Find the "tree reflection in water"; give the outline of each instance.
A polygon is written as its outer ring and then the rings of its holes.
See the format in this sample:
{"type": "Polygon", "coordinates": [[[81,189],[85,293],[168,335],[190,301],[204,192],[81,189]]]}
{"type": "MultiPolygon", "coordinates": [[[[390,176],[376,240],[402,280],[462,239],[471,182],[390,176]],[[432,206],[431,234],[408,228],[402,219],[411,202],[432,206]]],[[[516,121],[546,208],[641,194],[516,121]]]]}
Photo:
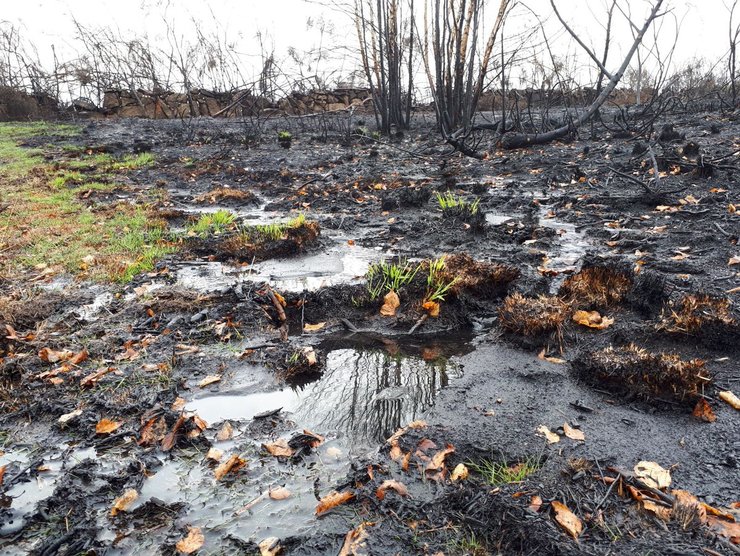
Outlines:
{"type": "Polygon", "coordinates": [[[338,349],[328,353],[325,372],[319,381],[305,386],[301,394],[302,402],[293,415],[293,419],[298,423],[310,423],[318,431],[333,431],[340,432],[347,436],[354,446],[370,446],[382,442],[397,429],[416,419],[433,404],[438,391],[447,385],[450,379],[458,378],[462,373],[461,366],[442,357],[428,362],[420,357],[395,355],[379,350],[338,349]]]}

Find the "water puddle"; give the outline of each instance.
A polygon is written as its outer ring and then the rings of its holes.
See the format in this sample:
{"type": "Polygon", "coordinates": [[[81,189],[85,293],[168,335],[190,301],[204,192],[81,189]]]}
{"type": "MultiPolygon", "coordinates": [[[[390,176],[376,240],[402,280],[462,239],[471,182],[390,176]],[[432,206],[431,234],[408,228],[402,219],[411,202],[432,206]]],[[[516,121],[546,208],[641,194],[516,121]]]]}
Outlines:
{"type": "MultiPolygon", "coordinates": [[[[219,429],[219,421],[231,420],[236,431],[233,439],[213,444],[226,454],[238,453],[248,461],[247,467],[229,480],[215,481],[212,466],[203,460],[205,453],[180,451],[167,460],[142,484],[139,497],[129,511],[147,512],[146,508],[184,506],[175,522],[176,527],[197,526],[202,528],[208,545],[210,537],[219,538],[226,532],[236,538],[258,542],[268,537],[283,538],[310,534],[316,523],[314,515],[317,499],[345,480],[351,469],[352,456],[361,456],[371,452],[398,428],[420,417],[432,406],[439,391],[462,376],[462,367],[452,356],[472,351],[471,337],[423,340],[401,343],[380,337],[335,337],[321,344],[328,351],[325,371],[317,381],[258,393],[242,385],[239,390],[193,399],[185,409],[195,411],[210,424],[210,434],[219,429]],[[261,453],[261,443],[273,441],[276,437],[255,438],[254,432],[242,433],[257,414],[280,409],[295,426],[294,432],[281,435],[286,439],[305,428],[326,437],[326,441],[311,453],[293,461],[281,460],[261,453]],[[279,501],[270,497],[270,490],[283,486],[291,495],[279,501]]],[[[132,554],[160,546],[168,532],[167,528],[145,534],[133,529],[111,553],[132,554]]]]}
{"type": "MultiPolygon", "coordinates": [[[[68,469],[87,459],[96,459],[96,452],[94,448],[76,449],[67,454],[68,446],[62,445],[59,450],[44,457],[43,462],[32,470],[34,476],[28,481],[16,483],[0,495],[0,536],[6,536],[14,534],[24,526],[27,520],[36,510],[38,504],[52,496],[58,481],[64,470],[68,469]]],[[[31,462],[28,454],[19,451],[4,453],[0,458],[0,467],[5,465],[14,464],[25,470],[31,462]]]]}
{"type": "Polygon", "coordinates": [[[555,250],[547,252],[547,262],[545,268],[557,273],[552,280],[550,287],[550,293],[556,293],[568,275],[578,271],[589,244],[584,233],[576,228],[575,224],[561,221],[547,217],[547,207],[540,207],[539,226],[555,230],[554,240],[556,245],[555,250]]]}
{"type": "Polygon", "coordinates": [[[370,264],[384,257],[383,249],[372,249],[345,243],[336,244],[320,253],[304,255],[295,258],[270,260],[247,267],[238,267],[216,262],[186,266],[178,269],[176,278],[178,285],[204,292],[222,291],[243,282],[268,282],[279,291],[290,292],[315,291],[325,287],[362,282],[370,264]]]}

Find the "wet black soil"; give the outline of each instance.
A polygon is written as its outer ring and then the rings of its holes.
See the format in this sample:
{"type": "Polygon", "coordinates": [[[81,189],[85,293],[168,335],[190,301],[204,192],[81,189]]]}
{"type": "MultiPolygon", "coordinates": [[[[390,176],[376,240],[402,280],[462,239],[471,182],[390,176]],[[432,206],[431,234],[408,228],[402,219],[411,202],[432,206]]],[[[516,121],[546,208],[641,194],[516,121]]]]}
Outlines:
{"type": "MultiPolygon", "coordinates": [[[[86,198],[97,205],[147,199],[152,218],[165,219],[178,238],[178,251],[127,285],[103,285],[32,271],[2,285],[2,324],[11,326],[2,342],[0,441],[0,546],[6,554],[174,553],[191,526],[204,533],[203,553],[258,554],[278,545],[288,554],[381,554],[732,554],[737,542],[708,525],[661,519],[629,495],[630,472],[639,461],[654,461],[671,472],[671,488],[688,491],[710,507],[729,508],[740,499],[740,413],[718,398],[720,390],[740,393],[740,275],[732,258],[740,255],[738,116],[713,114],[666,116],[678,134],[666,135],[654,149],[661,176],[653,180],[651,157],[636,137],[614,138],[602,129],[565,143],[504,152],[491,143],[488,160],[469,159],[448,150],[424,125],[394,141],[356,145],[301,120],[287,121],[294,139],[288,151],[269,139],[253,144],[248,124],[235,121],[110,121],[89,123],[74,144],[94,152],[134,153],[145,142],[157,160],[153,166],[131,171],[114,195],[86,198]],[[400,291],[396,316],[380,316],[382,298],[372,299],[363,278],[370,264],[384,260],[420,261],[444,256],[456,282],[434,318],[423,305],[427,286],[421,273],[400,291]],[[243,226],[283,223],[303,214],[314,232],[255,246],[235,243],[233,232],[206,238],[187,236],[185,227],[205,212],[228,208],[243,226]],[[528,461],[534,472],[518,481],[489,485],[475,467],[487,461],[512,467],[528,461]],[[440,210],[435,194],[449,192],[480,204],[476,215],[440,210]],[[557,525],[554,502],[565,504],[584,524],[577,541],[557,525]],[[315,517],[318,501],[335,490],[352,494],[347,502],[315,517]],[[215,449],[246,463],[220,477],[215,449]],[[43,348],[72,351],[73,363],[39,356],[43,348]],[[709,423],[691,415],[703,399],[717,418],[709,423]],[[111,516],[115,501],[132,488],[137,500],[111,516]],[[574,321],[575,311],[599,311],[587,327],[574,321]],[[470,468],[468,479],[451,480],[458,463],[470,468]],[[119,425],[110,432],[95,432],[104,418],[119,425]],[[538,430],[544,425],[560,439],[550,444],[538,430]],[[567,437],[569,427],[582,431],[585,441],[567,437]],[[405,488],[382,487],[390,479],[405,488]]],[[[70,153],[48,137],[50,157],[61,164],[70,153]]]]}

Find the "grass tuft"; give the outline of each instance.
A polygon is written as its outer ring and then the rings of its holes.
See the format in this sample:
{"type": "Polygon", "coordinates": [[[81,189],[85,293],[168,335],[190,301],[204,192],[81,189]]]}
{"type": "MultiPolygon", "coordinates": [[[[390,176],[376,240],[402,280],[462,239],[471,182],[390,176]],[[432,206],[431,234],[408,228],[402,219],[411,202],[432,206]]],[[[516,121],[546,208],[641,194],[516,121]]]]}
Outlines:
{"type": "Polygon", "coordinates": [[[540,459],[531,457],[523,461],[510,465],[504,462],[497,462],[490,460],[481,460],[479,463],[471,462],[466,463],[467,467],[481,476],[486,483],[493,486],[498,486],[521,482],[541,468],[540,459]]]}

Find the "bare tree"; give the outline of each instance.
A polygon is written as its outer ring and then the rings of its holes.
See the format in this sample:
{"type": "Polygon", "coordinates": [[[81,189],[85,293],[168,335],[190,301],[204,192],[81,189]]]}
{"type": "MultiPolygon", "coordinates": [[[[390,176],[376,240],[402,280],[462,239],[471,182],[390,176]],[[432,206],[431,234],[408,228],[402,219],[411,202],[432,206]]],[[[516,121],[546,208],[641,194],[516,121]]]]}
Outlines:
{"type": "MultiPolygon", "coordinates": [[[[609,80],[597,97],[585,111],[576,118],[568,121],[565,125],[548,132],[531,134],[509,133],[502,136],[501,143],[504,148],[517,148],[529,145],[545,143],[563,137],[572,132],[593,117],[617,86],[628,67],[645,34],[655,20],[664,14],[659,13],[663,0],[657,0],[653,6],[647,18],[637,33],[630,49],[616,72],[610,72],[594,53],[583,42],[569,26],[564,25],[566,29],[594,61],[600,69],[609,80]]],[[[554,0],[550,0],[552,4],[554,8],[554,0]]]]}
{"type": "Polygon", "coordinates": [[[734,0],[729,10],[729,21],[728,25],[729,29],[728,33],[729,41],[728,72],[731,96],[733,107],[738,105],[738,89],[737,82],[738,78],[737,61],[737,47],[740,36],[740,22],[734,22],[735,11],[738,6],[738,0],[734,0]]]}

